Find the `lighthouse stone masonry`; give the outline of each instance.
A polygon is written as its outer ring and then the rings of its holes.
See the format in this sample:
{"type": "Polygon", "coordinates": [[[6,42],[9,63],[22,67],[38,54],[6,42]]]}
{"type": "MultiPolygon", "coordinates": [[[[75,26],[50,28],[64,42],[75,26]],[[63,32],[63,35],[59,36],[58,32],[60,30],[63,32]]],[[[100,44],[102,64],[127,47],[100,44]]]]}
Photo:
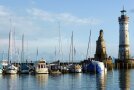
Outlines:
{"type": "Polygon", "coordinates": [[[123,9],[121,12],[121,16],[118,18],[119,24],[119,60],[128,60],[130,57],[130,52],[129,39],[128,24],[129,20],[128,22],[129,18],[126,14],[126,10],[123,9]]]}

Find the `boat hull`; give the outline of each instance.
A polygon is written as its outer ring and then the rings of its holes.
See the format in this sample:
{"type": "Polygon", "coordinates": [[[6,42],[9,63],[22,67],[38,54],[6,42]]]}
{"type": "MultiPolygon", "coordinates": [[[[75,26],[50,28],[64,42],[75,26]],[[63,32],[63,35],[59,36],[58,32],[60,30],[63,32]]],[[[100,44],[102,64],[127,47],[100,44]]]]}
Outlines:
{"type": "Polygon", "coordinates": [[[48,74],[49,72],[48,73],[48,68],[39,68],[41,69],[37,69],[34,71],[38,74],[48,74]]]}
{"type": "Polygon", "coordinates": [[[52,70],[51,69],[50,74],[61,74],[61,71],[57,70],[52,70]]]}
{"type": "Polygon", "coordinates": [[[96,61],[92,61],[87,67],[87,71],[97,73],[101,73],[105,71],[105,67],[103,62],[96,61]]]}
{"type": "Polygon", "coordinates": [[[73,73],[81,73],[82,71],[82,69],[70,69],[70,72],[73,73]]]}
{"type": "Polygon", "coordinates": [[[2,68],[1,70],[0,68],[0,74],[4,73],[3,72],[2,68]]]}
{"type": "Polygon", "coordinates": [[[83,71],[80,69],[75,69],[76,74],[77,73],[81,73],[83,71]]]}
{"type": "Polygon", "coordinates": [[[21,70],[20,73],[23,74],[29,74],[29,70],[21,70]]]}
{"type": "Polygon", "coordinates": [[[6,70],[6,74],[17,74],[17,70],[6,70]]]}
{"type": "Polygon", "coordinates": [[[9,64],[6,68],[5,73],[8,74],[17,74],[18,70],[18,68],[12,64],[9,64]]]}
{"type": "Polygon", "coordinates": [[[22,63],[20,66],[20,73],[23,74],[29,74],[29,66],[26,64],[22,63]]]}

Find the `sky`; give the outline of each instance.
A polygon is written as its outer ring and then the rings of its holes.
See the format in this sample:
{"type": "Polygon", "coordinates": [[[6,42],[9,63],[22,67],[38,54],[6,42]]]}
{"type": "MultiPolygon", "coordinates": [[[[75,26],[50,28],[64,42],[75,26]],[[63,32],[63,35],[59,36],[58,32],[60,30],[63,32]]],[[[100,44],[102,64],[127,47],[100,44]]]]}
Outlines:
{"type": "MultiPolygon", "coordinates": [[[[106,45],[107,54],[110,56],[117,58],[118,57],[119,35],[119,30],[118,17],[122,14],[119,12],[123,9],[123,5],[127,13],[127,14],[130,18],[129,23],[130,45],[130,48],[131,56],[134,56],[134,41],[133,37],[134,33],[134,6],[132,5],[134,2],[133,0],[77,0],[0,0],[0,48],[1,58],[2,56],[2,52],[7,53],[8,49],[8,45],[9,31],[11,30],[15,33],[14,38],[15,36],[14,50],[21,52],[21,40],[23,33],[24,35],[24,40],[25,46],[24,44],[25,58],[32,60],[36,60],[36,55],[37,49],[38,47],[38,58],[44,58],[49,62],[53,61],[57,59],[64,59],[60,61],[68,61],[69,59],[69,52],[70,48],[71,38],[72,31],[73,31],[74,37],[74,46],[76,50],[76,54],[74,58],[74,60],[79,61],[85,59],[86,57],[87,50],[90,31],[91,29],[91,47],[88,56],[93,57],[94,57],[96,46],[96,41],[98,38],[100,29],[103,29],[104,33],[104,38],[106,45]],[[59,29],[60,31],[61,38],[60,49],[59,47],[59,29]],[[59,50],[63,52],[64,53],[58,53],[59,50]],[[55,52],[56,50],[56,54],[55,56],[55,52]]],[[[6,57],[8,56],[4,55],[4,59],[8,58],[6,57]]]]}

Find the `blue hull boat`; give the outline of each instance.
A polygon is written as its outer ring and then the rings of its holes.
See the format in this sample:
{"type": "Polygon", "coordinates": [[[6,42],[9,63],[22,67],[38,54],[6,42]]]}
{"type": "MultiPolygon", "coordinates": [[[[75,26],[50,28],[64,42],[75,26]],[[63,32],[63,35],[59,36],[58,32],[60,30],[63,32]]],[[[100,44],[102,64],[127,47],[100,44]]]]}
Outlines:
{"type": "Polygon", "coordinates": [[[20,65],[20,73],[23,74],[28,74],[29,72],[29,66],[27,64],[23,63],[20,65]]]}
{"type": "Polygon", "coordinates": [[[104,63],[99,61],[91,61],[91,63],[87,66],[87,70],[88,72],[101,73],[105,71],[106,70],[105,67],[104,63]]]}

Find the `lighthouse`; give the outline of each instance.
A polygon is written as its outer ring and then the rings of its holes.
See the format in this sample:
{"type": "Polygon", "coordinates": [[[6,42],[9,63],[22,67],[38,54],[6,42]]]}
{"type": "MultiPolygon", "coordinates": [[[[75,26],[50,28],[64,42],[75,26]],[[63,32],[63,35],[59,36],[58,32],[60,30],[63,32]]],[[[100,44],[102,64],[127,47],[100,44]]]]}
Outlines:
{"type": "Polygon", "coordinates": [[[121,15],[118,19],[119,23],[119,60],[128,60],[130,56],[130,52],[129,39],[129,33],[128,28],[129,18],[126,14],[126,10],[124,10],[124,7],[122,11],[121,10],[121,15]]]}

